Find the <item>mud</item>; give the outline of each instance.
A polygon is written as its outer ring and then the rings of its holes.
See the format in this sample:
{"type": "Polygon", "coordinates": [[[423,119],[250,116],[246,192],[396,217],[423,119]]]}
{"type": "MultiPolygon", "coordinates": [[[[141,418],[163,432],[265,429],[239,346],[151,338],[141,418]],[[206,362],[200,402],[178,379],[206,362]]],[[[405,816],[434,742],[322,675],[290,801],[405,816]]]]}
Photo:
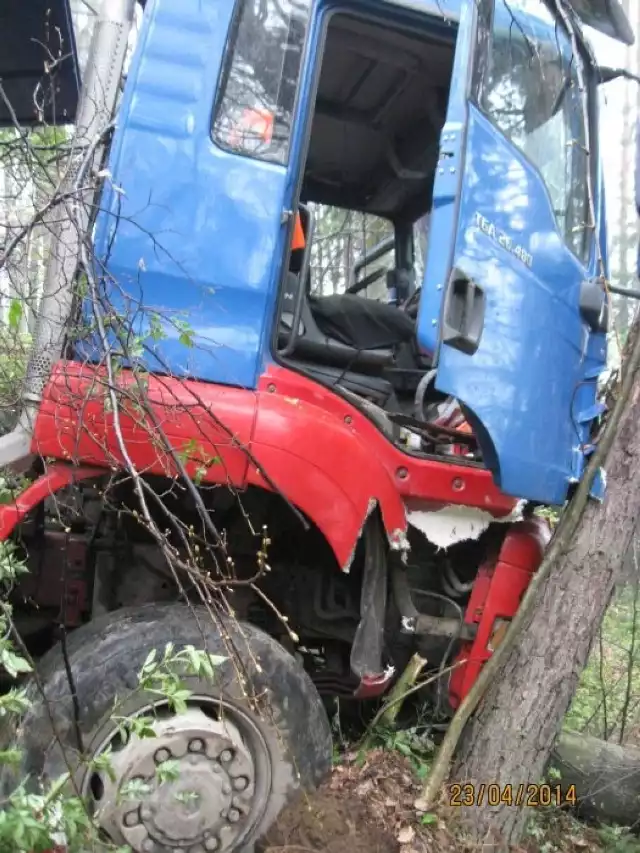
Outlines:
{"type": "Polygon", "coordinates": [[[419,788],[408,761],[396,753],[374,749],[362,761],[354,754],[333,770],[331,778],[316,793],[302,797],[283,812],[274,826],[258,847],[256,853],[321,853],[400,853],[402,846],[398,837],[402,838],[402,830],[414,817],[413,801],[419,788]]]}
{"type": "Polygon", "coordinates": [[[326,787],[312,795],[303,797],[283,812],[274,826],[256,849],[256,853],[337,853],[398,853],[399,845],[392,835],[374,820],[366,803],[361,801],[354,795],[345,796],[339,792],[326,787]]]}

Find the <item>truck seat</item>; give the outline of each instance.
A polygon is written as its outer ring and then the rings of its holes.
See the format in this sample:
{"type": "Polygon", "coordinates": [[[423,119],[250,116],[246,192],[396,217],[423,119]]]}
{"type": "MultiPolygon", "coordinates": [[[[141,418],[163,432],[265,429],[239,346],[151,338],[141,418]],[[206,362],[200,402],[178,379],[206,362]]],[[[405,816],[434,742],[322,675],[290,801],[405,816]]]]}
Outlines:
{"type": "Polygon", "coordinates": [[[351,294],[338,294],[324,297],[309,297],[309,306],[318,327],[322,333],[328,337],[360,351],[392,348],[413,339],[415,332],[415,322],[405,313],[393,305],[351,294]]]}
{"type": "MultiPolygon", "coordinates": [[[[380,303],[379,307],[393,315],[393,320],[386,325],[380,311],[362,309],[367,300],[351,295],[339,295],[327,297],[311,297],[306,292],[302,294],[301,315],[294,348],[297,358],[302,357],[321,364],[378,371],[394,362],[393,343],[410,332],[403,328],[401,336],[395,314],[400,313],[398,309],[380,303]],[[375,319],[368,322],[355,317],[357,308],[357,315],[364,314],[375,319]]],[[[299,277],[290,271],[285,280],[279,334],[279,347],[285,346],[289,341],[293,324],[293,313],[298,293],[299,277]]],[[[413,322],[407,317],[413,335],[413,322]]]]}

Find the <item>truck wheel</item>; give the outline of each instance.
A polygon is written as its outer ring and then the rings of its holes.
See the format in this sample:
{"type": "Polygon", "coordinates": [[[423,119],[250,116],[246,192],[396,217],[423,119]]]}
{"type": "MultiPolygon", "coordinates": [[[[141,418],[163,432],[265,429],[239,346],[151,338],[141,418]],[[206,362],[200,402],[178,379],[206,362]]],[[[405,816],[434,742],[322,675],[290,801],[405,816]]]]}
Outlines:
{"type": "Polygon", "coordinates": [[[330,770],[332,749],[329,721],[314,685],[297,661],[273,639],[251,625],[241,623],[224,629],[233,639],[237,653],[234,661],[228,658],[228,649],[205,609],[196,609],[198,618],[184,605],[149,606],[120,610],[76,630],[68,639],[67,650],[75,687],[85,759],[78,759],[74,706],[61,650],[57,647],[44,657],[38,672],[49,702],[49,712],[41,698],[36,700],[23,721],[17,746],[24,750],[23,772],[51,780],[66,772],[68,766],[53,735],[52,722],[72,764],[78,789],[88,800],[105,835],[115,844],[128,845],[136,853],[225,853],[247,845],[264,833],[296,790],[314,788],[330,770]],[[190,676],[182,679],[192,692],[186,711],[174,714],[165,699],[138,690],[138,675],[151,648],[162,654],[168,641],[177,649],[190,645],[227,658],[215,672],[215,682],[190,676]],[[114,718],[142,716],[154,716],[155,737],[123,736],[114,718]],[[110,750],[112,773],[88,768],[89,760],[110,750]],[[169,760],[171,773],[157,772],[169,760]]]}

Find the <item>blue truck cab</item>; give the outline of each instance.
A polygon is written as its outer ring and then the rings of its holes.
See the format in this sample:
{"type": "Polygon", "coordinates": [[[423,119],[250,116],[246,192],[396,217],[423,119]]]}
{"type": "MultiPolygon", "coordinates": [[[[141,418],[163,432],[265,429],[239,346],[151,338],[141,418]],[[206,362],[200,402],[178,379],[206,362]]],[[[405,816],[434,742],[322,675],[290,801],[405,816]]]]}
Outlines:
{"type": "MultiPolygon", "coordinates": [[[[603,179],[597,137],[597,67],[580,28],[583,21],[628,43],[633,37],[619,7],[613,2],[570,5],[531,0],[147,0],[124,87],[94,234],[101,282],[111,303],[122,306],[147,344],[139,359],[148,370],[253,390],[270,363],[304,373],[360,406],[395,441],[416,429],[411,453],[434,452],[421,438],[427,412],[454,400],[477,437],[479,448],[469,459],[486,465],[504,493],[544,504],[562,504],[582,473],[599,414],[597,382],[606,362],[606,232],[603,179]],[[390,223],[392,259],[386,298],[367,298],[365,279],[354,275],[344,293],[312,293],[309,272],[318,204],[380,217],[390,223]],[[423,270],[416,266],[415,224],[429,220],[423,270]],[[305,249],[291,250],[295,221],[305,229],[305,249]]],[[[78,358],[93,357],[87,342],[77,349],[78,358]]]]}

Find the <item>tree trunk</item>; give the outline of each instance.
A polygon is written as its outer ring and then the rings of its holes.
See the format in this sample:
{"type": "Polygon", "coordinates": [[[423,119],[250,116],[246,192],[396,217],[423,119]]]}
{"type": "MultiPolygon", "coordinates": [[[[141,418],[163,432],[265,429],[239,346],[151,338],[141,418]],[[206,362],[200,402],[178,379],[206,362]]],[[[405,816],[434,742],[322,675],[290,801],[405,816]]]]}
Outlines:
{"type": "Polygon", "coordinates": [[[580,817],[628,826],[637,825],[640,810],[640,749],[609,742],[587,735],[565,731],[560,737],[553,752],[551,766],[560,772],[562,790],[568,790],[573,784],[579,799],[578,808],[580,817]]]}
{"type": "MultiPolygon", "coordinates": [[[[636,370],[630,395],[606,462],[608,487],[604,504],[590,502],[581,518],[574,539],[538,589],[534,608],[526,615],[520,633],[463,734],[450,777],[451,783],[464,782],[518,786],[539,783],[594,639],[622,568],[640,510],[640,371],[636,370]]],[[[527,809],[506,805],[495,808],[485,805],[464,810],[464,817],[477,840],[495,832],[510,844],[518,842],[527,818],[527,809]]],[[[629,336],[631,346],[640,332],[638,320],[629,336]]]]}

